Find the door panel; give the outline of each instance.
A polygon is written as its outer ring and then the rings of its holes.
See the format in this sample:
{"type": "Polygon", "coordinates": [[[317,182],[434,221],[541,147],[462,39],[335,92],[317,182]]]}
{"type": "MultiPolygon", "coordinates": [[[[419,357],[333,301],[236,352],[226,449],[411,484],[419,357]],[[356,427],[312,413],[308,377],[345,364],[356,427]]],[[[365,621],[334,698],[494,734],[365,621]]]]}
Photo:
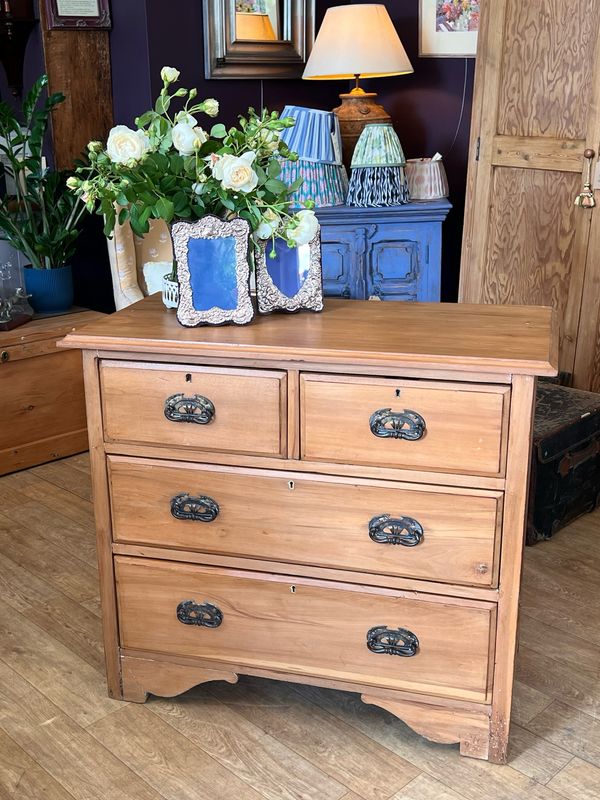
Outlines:
{"type": "Polygon", "coordinates": [[[357,255],[355,245],[355,232],[344,226],[327,225],[322,227],[321,234],[322,261],[324,294],[328,296],[345,297],[356,299],[364,299],[364,285],[357,286],[358,272],[357,255]]]}
{"type": "Polygon", "coordinates": [[[505,36],[502,57],[502,74],[498,106],[498,134],[533,137],[537,136],[570,139],[584,138],[586,134],[589,109],[585,100],[591,93],[599,11],[597,0],[575,0],[566,4],[563,0],[509,0],[506,4],[505,36]]]}
{"type": "Polygon", "coordinates": [[[489,0],[483,3],[476,74],[459,299],[464,302],[551,304],[558,312],[560,335],[560,370],[572,373],[577,356],[579,385],[584,385],[594,358],[591,352],[580,358],[575,352],[590,318],[600,314],[596,305],[585,318],[581,312],[587,270],[590,227],[597,225],[598,211],[573,205],[581,187],[585,148],[600,149],[600,0],[576,0],[567,8],[557,0],[532,0],[525,4],[516,0],[489,0]]]}
{"type": "Polygon", "coordinates": [[[424,257],[424,249],[418,233],[407,235],[404,231],[400,234],[396,231],[384,229],[373,241],[368,256],[368,294],[387,299],[414,301],[418,299],[418,286],[421,261],[424,257]]]}

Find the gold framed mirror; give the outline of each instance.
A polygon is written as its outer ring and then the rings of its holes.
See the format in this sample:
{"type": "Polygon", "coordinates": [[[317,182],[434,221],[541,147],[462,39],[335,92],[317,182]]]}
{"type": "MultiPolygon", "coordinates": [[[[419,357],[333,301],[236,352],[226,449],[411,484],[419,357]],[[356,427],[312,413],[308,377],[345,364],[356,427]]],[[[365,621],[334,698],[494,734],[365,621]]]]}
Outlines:
{"type": "Polygon", "coordinates": [[[238,78],[296,78],[301,76],[314,41],[315,15],[315,0],[206,0],[203,4],[204,14],[204,25],[205,75],[207,79],[238,78]]]}

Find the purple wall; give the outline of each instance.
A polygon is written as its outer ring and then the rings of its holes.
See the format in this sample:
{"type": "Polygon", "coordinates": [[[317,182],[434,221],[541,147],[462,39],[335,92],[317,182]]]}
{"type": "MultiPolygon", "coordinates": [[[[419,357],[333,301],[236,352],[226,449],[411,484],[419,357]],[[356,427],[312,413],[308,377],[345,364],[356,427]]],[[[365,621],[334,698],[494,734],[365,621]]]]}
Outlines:
{"type": "MultiPolygon", "coordinates": [[[[250,104],[260,108],[261,93],[268,108],[281,110],[287,102],[327,109],[339,105],[338,94],[348,88],[343,82],[266,81],[262,81],[204,80],[202,0],[112,0],[111,55],[115,122],[127,124],[150,106],[160,88],[160,68],[166,64],[180,68],[182,85],[198,87],[200,97],[216,97],[221,103],[221,120],[230,125],[250,104]]],[[[453,208],[444,227],[442,297],[447,300],[455,300],[457,292],[474,66],[474,60],[454,59],[419,59],[418,54],[418,0],[378,0],[386,5],[415,69],[414,74],[364,82],[364,88],[379,92],[379,99],[392,117],[407,157],[432,156],[437,149],[442,153],[449,179],[453,208]],[[454,147],[450,150],[459,118],[466,69],[467,78],[464,116],[454,147]]],[[[39,31],[35,31],[30,39],[25,69],[25,86],[29,85],[43,68],[39,31]]],[[[316,0],[318,27],[328,6],[343,4],[344,0],[316,0]]],[[[0,73],[0,95],[6,98],[6,89],[0,73]]]]}
{"type": "MultiPolygon", "coordinates": [[[[392,117],[407,157],[432,156],[438,149],[443,155],[451,190],[450,199],[454,206],[444,227],[442,295],[444,299],[454,300],[457,293],[474,65],[474,60],[418,58],[418,18],[419,0],[384,0],[415,69],[414,75],[364,81],[364,88],[379,92],[379,99],[392,117]],[[466,69],[466,96],[463,120],[454,147],[450,150],[459,119],[466,69]]],[[[114,28],[111,37],[115,115],[116,122],[131,123],[134,117],[148,107],[160,89],[159,69],[166,64],[180,68],[183,86],[197,86],[200,96],[214,96],[221,102],[221,119],[230,125],[248,105],[261,106],[261,81],[204,80],[202,4],[199,0],[123,0],[113,4],[114,28]]],[[[288,103],[328,109],[339,104],[338,94],[348,88],[343,82],[306,82],[299,80],[262,81],[263,102],[268,108],[280,110],[288,103]]],[[[317,30],[327,7],[344,3],[317,0],[317,30]]]]}

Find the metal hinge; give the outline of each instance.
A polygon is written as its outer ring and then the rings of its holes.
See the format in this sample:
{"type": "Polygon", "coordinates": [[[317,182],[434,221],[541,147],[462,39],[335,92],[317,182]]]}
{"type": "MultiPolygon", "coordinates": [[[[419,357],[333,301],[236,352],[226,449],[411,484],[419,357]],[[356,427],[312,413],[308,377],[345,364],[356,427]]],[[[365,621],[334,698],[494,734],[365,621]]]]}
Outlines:
{"type": "Polygon", "coordinates": [[[480,147],[481,141],[479,136],[477,139],[476,146],[476,151],[475,160],[479,162],[480,154],[480,147]]]}

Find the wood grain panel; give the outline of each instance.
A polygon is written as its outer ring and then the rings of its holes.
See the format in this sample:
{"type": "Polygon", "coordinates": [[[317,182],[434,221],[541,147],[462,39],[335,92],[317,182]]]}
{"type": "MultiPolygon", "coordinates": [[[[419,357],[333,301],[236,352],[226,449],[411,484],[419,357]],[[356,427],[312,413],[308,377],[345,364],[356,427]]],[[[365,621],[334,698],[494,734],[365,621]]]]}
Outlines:
{"type": "MultiPolygon", "coordinates": [[[[600,392],[600,229],[600,206],[593,209],[580,210],[580,214],[585,215],[590,225],[590,233],[586,267],[584,289],[582,293],[581,309],[573,383],[575,387],[589,391],[600,392]]],[[[600,191],[596,191],[597,202],[600,202],[600,191]]],[[[599,141],[600,139],[600,108],[598,113],[599,123],[599,141]]]]}
{"type": "Polygon", "coordinates": [[[509,403],[509,388],[497,386],[480,387],[476,385],[409,381],[386,379],[302,374],[301,379],[301,423],[302,439],[301,458],[306,459],[394,467],[422,468],[445,472],[502,475],[504,470],[505,419],[509,403]],[[420,415],[426,423],[425,434],[416,440],[377,437],[370,431],[370,417],[375,411],[390,409],[394,412],[409,410],[420,415]]]}
{"type": "Polygon", "coordinates": [[[498,133],[516,136],[545,136],[569,139],[582,139],[587,135],[588,100],[592,90],[595,50],[600,18],[600,0],[580,0],[567,6],[560,0],[534,0],[524,3],[520,0],[508,0],[505,23],[498,111],[498,133]]]}
{"type": "Polygon", "coordinates": [[[466,492],[405,484],[258,471],[202,466],[152,460],[136,460],[108,457],[113,513],[113,535],[115,542],[147,544],[173,548],[355,570],[380,574],[403,575],[422,579],[490,586],[494,583],[496,534],[501,521],[501,493],[466,492]],[[416,519],[423,528],[423,540],[411,547],[377,543],[369,537],[369,520],[383,514],[416,519]],[[211,498],[220,506],[217,518],[210,522],[175,519],[171,513],[171,499],[182,492],[211,498]]]}
{"type": "Polygon", "coordinates": [[[184,448],[277,456],[283,454],[287,435],[286,377],[285,372],[174,366],[167,364],[103,361],[100,368],[105,438],[110,441],[174,445],[184,448]],[[215,410],[212,420],[206,424],[172,421],[165,416],[165,400],[176,393],[191,397],[198,395],[211,401],[215,410]]]}
{"type": "Polygon", "coordinates": [[[49,91],[54,92],[64,92],[66,101],[55,109],[52,116],[52,135],[55,164],[59,169],[71,169],[91,140],[104,140],[113,124],[109,31],[87,30],[47,30],[46,23],[45,6],[48,0],[40,0],[40,22],[46,71],[49,77],[49,91]]]}
{"type": "Polygon", "coordinates": [[[145,355],[165,354],[193,358],[240,359],[250,366],[254,359],[283,363],[289,368],[304,368],[304,364],[344,366],[350,371],[357,364],[370,366],[372,372],[402,375],[404,367],[428,370],[440,369],[447,374],[457,368],[464,373],[516,373],[554,375],[556,358],[552,314],[549,308],[425,303],[399,303],[338,300],[326,297],[324,311],[318,314],[290,314],[258,316],[249,326],[207,326],[199,328],[183,328],[174,316],[165,312],[158,293],[118,312],[102,323],[91,323],[84,332],[69,334],[60,346],[145,355]],[[518,337],[513,336],[516,326],[521,330],[518,337]]]}
{"type": "Polygon", "coordinates": [[[572,202],[580,187],[580,176],[573,173],[527,169],[495,168],[494,173],[490,219],[488,248],[482,287],[482,299],[488,303],[528,303],[553,306],[558,313],[560,336],[560,368],[571,371],[575,352],[584,267],[580,249],[587,237],[585,222],[580,216],[582,212],[572,202]]]}
{"type": "Polygon", "coordinates": [[[419,601],[398,596],[392,591],[298,579],[292,586],[287,578],[116,556],[115,563],[119,609],[121,643],[123,647],[183,656],[197,656],[220,663],[247,664],[275,670],[360,682],[366,686],[380,686],[485,702],[488,694],[489,638],[493,629],[495,605],[463,601],[458,605],[421,595],[419,601]],[[397,658],[368,651],[365,640],[368,629],[385,624],[392,629],[404,624],[419,638],[419,650],[415,657],[397,658]],[[215,604],[223,613],[223,624],[213,629],[180,624],[175,613],[178,603],[187,599],[215,604]],[[458,632],[469,630],[469,658],[455,645],[458,632]]]}
{"type": "Polygon", "coordinates": [[[585,140],[556,139],[545,137],[504,136],[495,136],[493,144],[492,165],[497,166],[538,169],[546,169],[581,173],[583,154],[585,147],[585,140]]]}

